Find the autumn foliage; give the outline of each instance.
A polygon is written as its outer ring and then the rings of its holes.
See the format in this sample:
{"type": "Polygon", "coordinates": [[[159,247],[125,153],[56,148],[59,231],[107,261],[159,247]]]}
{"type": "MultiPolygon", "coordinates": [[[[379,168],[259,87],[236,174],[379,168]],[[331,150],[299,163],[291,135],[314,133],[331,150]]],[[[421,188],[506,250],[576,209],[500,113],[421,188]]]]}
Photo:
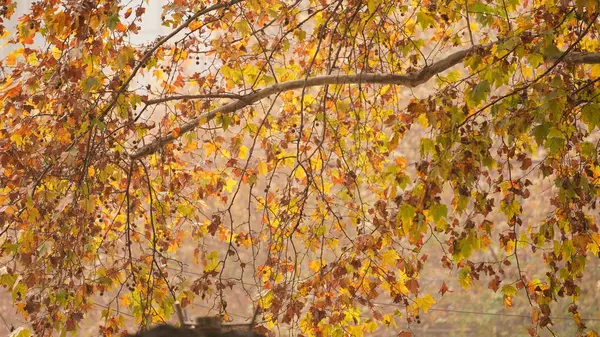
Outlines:
{"type": "Polygon", "coordinates": [[[572,316],[580,334],[598,336],[581,317],[579,303],[586,267],[600,255],[597,198],[600,191],[600,6],[596,0],[557,1],[479,0],[296,0],[164,0],[159,23],[171,32],[145,44],[133,42],[146,17],[147,1],[92,0],[39,0],[18,17],[14,15],[18,0],[1,0],[0,13],[3,55],[0,65],[0,282],[12,296],[14,307],[40,336],[76,330],[87,313],[102,310],[101,334],[111,336],[127,329],[125,312],[138,327],[171,318],[174,302],[210,304],[228,320],[230,292],[237,291],[261,308],[260,331],[275,334],[283,328],[304,336],[363,336],[390,326],[400,336],[412,336],[407,326],[413,326],[450,291],[445,281],[433,291],[422,288],[421,278],[434,268],[442,269],[467,290],[480,281],[492,292],[502,293],[509,312],[516,297],[524,298],[531,314],[530,335],[555,335],[553,315],[572,316]],[[530,218],[532,189],[546,185],[544,217],[530,218]],[[199,271],[194,275],[182,273],[182,261],[199,271]],[[536,272],[522,268],[524,258],[537,264],[536,272]],[[567,311],[555,309],[564,298],[571,303],[567,311]],[[396,306],[381,307],[374,304],[383,301],[396,306]],[[499,253],[490,261],[489,250],[499,253]]]}

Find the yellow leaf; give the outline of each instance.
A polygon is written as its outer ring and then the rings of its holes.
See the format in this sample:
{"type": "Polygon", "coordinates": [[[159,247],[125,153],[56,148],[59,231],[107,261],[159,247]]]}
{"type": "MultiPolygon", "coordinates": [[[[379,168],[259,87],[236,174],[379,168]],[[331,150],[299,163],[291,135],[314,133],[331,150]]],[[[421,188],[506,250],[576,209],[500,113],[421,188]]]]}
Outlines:
{"type": "Polygon", "coordinates": [[[522,73],[525,79],[532,79],[533,77],[533,71],[530,67],[524,66],[522,68],[522,73]]]}
{"type": "Polygon", "coordinates": [[[309,263],[309,268],[311,268],[314,272],[318,272],[321,269],[322,263],[320,260],[314,260],[309,263]]]}
{"type": "Polygon", "coordinates": [[[209,156],[215,154],[217,150],[216,146],[213,144],[208,142],[204,144],[205,154],[207,156],[209,156]]]}
{"type": "Polygon", "coordinates": [[[356,307],[348,307],[348,308],[344,310],[345,318],[346,319],[349,321],[353,321],[360,322],[360,318],[361,314],[360,309],[359,309],[356,307]]]}
{"type": "Polygon", "coordinates": [[[206,259],[208,260],[206,265],[204,269],[207,273],[214,270],[218,267],[219,263],[218,257],[220,252],[216,251],[211,251],[211,252],[207,254],[206,259]]]}
{"type": "Polygon", "coordinates": [[[61,57],[62,53],[62,51],[58,48],[55,46],[53,46],[52,49],[52,56],[57,60],[61,57]]]}
{"type": "Polygon", "coordinates": [[[129,296],[124,295],[120,297],[121,301],[121,305],[125,307],[128,307],[131,303],[129,296]]]}
{"type": "Polygon", "coordinates": [[[417,118],[417,120],[421,126],[425,129],[429,127],[427,116],[424,114],[420,114],[417,118]]]}
{"type": "Polygon", "coordinates": [[[600,234],[594,233],[592,235],[592,242],[588,243],[587,247],[587,251],[591,252],[593,255],[597,255],[600,250],[600,234]]]}
{"type": "Polygon", "coordinates": [[[401,280],[395,283],[394,285],[394,289],[398,291],[402,294],[406,296],[408,296],[409,292],[409,290],[406,286],[404,282],[406,280],[402,280],[402,277],[401,280]]]}
{"type": "Polygon", "coordinates": [[[96,30],[99,26],[100,24],[98,16],[95,15],[91,17],[90,22],[89,24],[91,29],[96,30]]]}
{"type": "Polygon", "coordinates": [[[241,146],[238,155],[240,159],[246,159],[248,156],[249,149],[245,146],[241,146]]]}
{"type": "Polygon", "coordinates": [[[95,169],[92,167],[88,167],[87,174],[88,172],[88,177],[94,177],[95,173],[95,169]]]}
{"type": "Polygon", "coordinates": [[[385,95],[388,91],[389,93],[389,91],[391,87],[391,85],[385,85],[381,88],[380,93],[380,95],[385,95]]]}
{"type": "Polygon", "coordinates": [[[167,78],[164,72],[160,69],[156,69],[153,71],[154,77],[158,80],[166,80],[167,78]]]}
{"type": "Polygon", "coordinates": [[[600,64],[596,64],[591,66],[591,76],[589,77],[596,78],[600,77],[600,64]]]}
{"type": "Polygon", "coordinates": [[[300,180],[304,179],[306,176],[306,175],[303,169],[299,168],[298,168],[295,173],[295,178],[299,179],[300,180]]]}
{"type": "Polygon", "coordinates": [[[266,175],[268,171],[268,168],[265,162],[261,161],[259,161],[258,166],[258,170],[259,174],[264,175],[266,175]]]}
{"type": "Polygon", "coordinates": [[[467,290],[469,289],[472,283],[471,272],[471,268],[467,266],[459,270],[459,282],[464,289],[467,290]]]}
{"type": "Polygon", "coordinates": [[[389,326],[390,325],[392,325],[397,328],[397,325],[393,316],[388,314],[385,314],[383,318],[383,323],[389,326]]]}
{"type": "Polygon", "coordinates": [[[228,179],[226,182],[225,186],[223,186],[223,190],[225,190],[232,194],[233,191],[233,187],[236,186],[237,182],[236,180],[232,179],[228,179]]]}
{"type": "Polygon", "coordinates": [[[431,306],[437,302],[435,300],[430,293],[420,298],[417,298],[415,301],[418,307],[426,314],[431,307],[431,306]]]}
{"type": "Polygon", "coordinates": [[[359,326],[348,326],[347,328],[349,331],[351,336],[356,337],[362,337],[364,336],[362,328],[359,326]]]}
{"type": "Polygon", "coordinates": [[[371,320],[369,321],[364,323],[364,327],[363,330],[368,333],[373,333],[377,330],[378,326],[377,322],[373,321],[375,320],[371,320]]]}
{"type": "Polygon", "coordinates": [[[196,20],[196,21],[191,22],[188,27],[191,31],[197,30],[203,26],[203,23],[200,21],[196,20]]]}
{"type": "Polygon", "coordinates": [[[37,57],[37,54],[33,53],[32,53],[27,56],[27,62],[29,65],[36,66],[39,64],[39,61],[37,57]]]}
{"type": "Polygon", "coordinates": [[[384,264],[390,267],[392,267],[396,265],[396,261],[400,258],[399,257],[398,253],[394,250],[389,250],[381,254],[381,259],[384,264]]]}
{"type": "Polygon", "coordinates": [[[270,307],[272,305],[273,299],[273,295],[272,291],[268,291],[260,300],[259,302],[260,306],[262,309],[266,309],[270,307]]]}
{"type": "Polygon", "coordinates": [[[32,334],[30,330],[28,328],[24,327],[20,327],[11,332],[12,333],[8,336],[11,337],[28,337],[32,336],[32,334]]]}

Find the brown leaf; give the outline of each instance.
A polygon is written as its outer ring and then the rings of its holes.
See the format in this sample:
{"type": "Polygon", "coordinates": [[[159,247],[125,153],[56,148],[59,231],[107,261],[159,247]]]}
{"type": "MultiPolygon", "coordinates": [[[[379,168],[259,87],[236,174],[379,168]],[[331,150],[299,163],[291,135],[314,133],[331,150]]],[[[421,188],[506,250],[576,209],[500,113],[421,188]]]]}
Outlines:
{"type": "Polygon", "coordinates": [[[422,113],[427,112],[427,106],[424,104],[420,102],[411,102],[408,106],[407,108],[408,112],[413,113],[422,113]]]}
{"type": "Polygon", "coordinates": [[[405,331],[400,332],[397,336],[398,337],[413,337],[413,333],[411,332],[405,331]]]}
{"type": "Polygon", "coordinates": [[[578,234],[573,237],[573,242],[576,248],[578,248],[580,251],[585,252],[588,244],[592,242],[592,240],[589,235],[583,234],[578,234]]]}
{"type": "Polygon", "coordinates": [[[536,307],[533,307],[532,310],[531,319],[533,325],[539,321],[540,313],[540,309],[536,307]]]}
{"type": "Polygon", "coordinates": [[[448,288],[445,282],[446,281],[444,281],[439,291],[440,292],[442,296],[448,291],[448,288]]]}
{"type": "Polygon", "coordinates": [[[526,170],[530,167],[532,166],[532,162],[531,158],[526,158],[522,161],[521,170],[526,170]]]}
{"type": "Polygon", "coordinates": [[[500,281],[499,277],[496,276],[495,278],[491,279],[487,287],[495,292],[499,289],[500,281]]]}
{"type": "Polygon", "coordinates": [[[419,289],[419,284],[417,280],[415,279],[411,279],[405,283],[405,285],[408,289],[409,291],[415,295],[418,295],[419,289]]]}

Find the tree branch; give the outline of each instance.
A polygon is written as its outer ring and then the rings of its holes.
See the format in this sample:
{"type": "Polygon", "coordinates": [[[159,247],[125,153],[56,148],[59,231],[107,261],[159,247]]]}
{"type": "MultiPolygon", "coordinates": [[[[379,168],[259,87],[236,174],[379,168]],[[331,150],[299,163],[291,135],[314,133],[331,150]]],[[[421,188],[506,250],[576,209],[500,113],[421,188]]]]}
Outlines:
{"type": "Polygon", "coordinates": [[[600,64],[600,52],[572,52],[565,57],[564,61],[568,63],[581,64],[600,64]]]}
{"type": "Polygon", "coordinates": [[[197,94],[181,95],[177,95],[153,99],[142,100],[143,103],[147,105],[154,105],[171,101],[176,100],[181,100],[204,99],[227,98],[236,99],[240,100],[244,98],[243,95],[223,93],[213,93],[209,94],[197,94]]]}
{"type": "Polygon", "coordinates": [[[184,29],[191,23],[202,15],[203,15],[222,8],[228,7],[245,0],[233,0],[226,3],[216,4],[201,10],[196,13],[184,22],[177,28],[167,35],[158,40],[143,56],[142,58],[134,68],[129,76],[115,94],[111,102],[100,114],[100,116],[106,115],[115,105],[120,97],[127,89],[130,83],[144,64],[149,60],[159,47],[164,44],[184,29]]]}
{"type": "MultiPolygon", "coordinates": [[[[428,66],[415,73],[407,74],[383,74],[371,73],[340,75],[327,75],[284,82],[272,85],[252,94],[241,96],[238,100],[212,110],[193,119],[179,128],[177,136],[173,133],[158,138],[129,156],[133,159],[138,159],[156,152],[159,148],[173,141],[183,134],[193,130],[201,124],[205,124],[220,114],[231,113],[253,104],[274,94],[303,88],[328,85],[357,84],[365,83],[374,84],[390,84],[408,87],[416,87],[426,82],[432,77],[462,62],[466,57],[479,50],[486,50],[498,42],[481,46],[475,46],[468,49],[456,52],[447,57],[428,66]]],[[[560,61],[581,64],[600,64],[600,53],[573,52],[566,55],[560,61]]],[[[164,102],[180,98],[191,98],[188,96],[178,96],[171,98],[166,98],[146,101],[147,103],[164,102]]]]}

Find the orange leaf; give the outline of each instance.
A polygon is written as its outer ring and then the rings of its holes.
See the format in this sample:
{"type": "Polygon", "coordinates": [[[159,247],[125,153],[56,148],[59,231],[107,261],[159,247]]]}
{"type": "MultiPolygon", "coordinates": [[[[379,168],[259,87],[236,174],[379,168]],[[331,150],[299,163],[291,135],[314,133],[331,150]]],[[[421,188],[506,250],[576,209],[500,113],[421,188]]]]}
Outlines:
{"type": "Polygon", "coordinates": [[[119,32],[125,32],[127,29],[127,27],[123,24],[120,22],[119,21],[116,25],[116,30],[119,32]]]}
{"type": "Polygon", "coordinates": [[[173,129],[172,133],[173,135],[173,137],[178,138],[181,132],[181,130],[178,126],[177,128],[173,129]]]}

